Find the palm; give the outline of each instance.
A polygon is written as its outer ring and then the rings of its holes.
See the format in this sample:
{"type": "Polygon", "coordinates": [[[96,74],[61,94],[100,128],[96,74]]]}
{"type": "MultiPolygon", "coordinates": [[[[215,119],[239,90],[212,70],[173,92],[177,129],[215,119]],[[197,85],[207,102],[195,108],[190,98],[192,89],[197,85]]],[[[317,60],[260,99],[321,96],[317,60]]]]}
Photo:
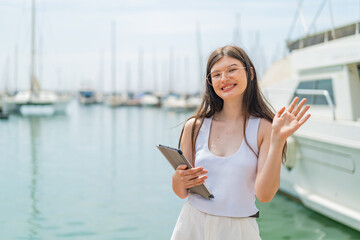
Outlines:
{"type": "Polygon", "coordinates": [[[285,140],[295,132],[301,126],[309,119],[310,115],[311,114],[307,114],[303,119],[304,114],[306,113],[310,106],[308,105],[303,108],[303,107],[307,99],[303,99],[295,109],[298,98],[296,97],[292,102],[286,112],[284,107],[278,111],[273,120],[272,126],[273,134],[276,134],[280,139],[285,140]]]}

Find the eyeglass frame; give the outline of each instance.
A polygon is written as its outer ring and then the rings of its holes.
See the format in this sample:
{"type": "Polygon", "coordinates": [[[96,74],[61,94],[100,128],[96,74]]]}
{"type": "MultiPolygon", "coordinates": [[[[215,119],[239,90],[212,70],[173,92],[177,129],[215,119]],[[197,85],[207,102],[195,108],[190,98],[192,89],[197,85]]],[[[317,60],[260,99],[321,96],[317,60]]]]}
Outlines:
{"type": "MultiPolygon", "coordinates": [[[[207,75],[206,79],[209,84],[209,85],[213,86],[212,82],[210,82],[210,79],[211,78],[212,81],[211,74],[212,74],[217,71],[213,71],[215,72],[211,72],[207,75]],[[208,77],[210,76],[210,78],[208,77]]],[[[218,72],[222,74],[221,75],[220,80],[222,77],[224,72],[224,77],[225,75],[226,70],[224,71],[220,71],[218,72]]],[[[237,68],[241,69],[245,69],[248,67],[240,66],[236,66],[237,68]]],[[[233,64],[226,67],[227,71],[232,65],[235,65],[233,64]]]]}

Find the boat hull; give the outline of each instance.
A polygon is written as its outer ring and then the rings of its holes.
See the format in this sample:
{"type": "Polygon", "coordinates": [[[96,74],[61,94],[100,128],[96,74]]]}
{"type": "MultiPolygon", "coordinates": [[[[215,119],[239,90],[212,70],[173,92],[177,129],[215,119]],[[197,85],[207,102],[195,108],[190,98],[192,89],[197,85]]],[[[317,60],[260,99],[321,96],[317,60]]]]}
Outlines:
{"type": "MultiPolygon", "coordinates": [[[[280,190],[297,198],[307,207],[337,221],[360,231],[360,190],[359,186],[360,180],[359,170],[355,167],[360,165],[360,142],[347,139],[333,138],[332,136],[320,135],[317,136],[304,134],[298,134],[293,136],[294,142],[289,145],[290,157],[296,159],[289,159],[291,166],[283,166],[281,173],[281,181],[280,190]]],[[[359,131],[359,125],[354,131],[359,131]]],[[[350,125],[348,130],[351,131],[350,125]]]]}

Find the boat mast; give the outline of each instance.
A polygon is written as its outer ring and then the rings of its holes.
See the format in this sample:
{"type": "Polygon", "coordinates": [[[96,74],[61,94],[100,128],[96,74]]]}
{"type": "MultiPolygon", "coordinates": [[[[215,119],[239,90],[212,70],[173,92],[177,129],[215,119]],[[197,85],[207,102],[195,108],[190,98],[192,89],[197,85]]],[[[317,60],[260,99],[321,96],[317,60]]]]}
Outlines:
{"type": "Polygon", "coordinates": [[[58,78],[58,88],[57,92],[60,94],[63,90],[62,78],[61,73],[61,69],[59,66],[57,70],[58,78]]]}
{"type": "Polygon", "coordinates": [[[332,9],[331,4],[332,3],[328,0],[329,10],[330,16],[332,27],[331,34],[332,32],[332,38],[335,39],[336,37],[335,32],[334,28],[335,29],[334,23],[332,9]]]}
{"type": "Polygon", "coordinates": [[[240,13],[237,13],[236,15],[236,19],[234,32],[233,39],[233,43],[238,46],[241,46],[241,41],[240,24],[240,13]]]}
{"type": "MultiPolygon", "coordinates": [[[[191,86],[190,76],[189,63],[189,59],[186,55],[184,58],[184,76],[183,76],[185,80],[186,86],[191,86]]],[[[190,96],[193,93],[191,92],[186,92],[186,91],[185,89],[185,93],[190,96]]]]}
{"type": "Polygon", "coordinates": [[[116,23],[114,20],[112,23],[112,59],[111,63],[112,69],[112,95],[115,96],[116,94],[116,23]]]}
{"type": "Polygon", "coordinates": [[[174,58],[173,50],[174,49],[170,48],[169,65],[169,79],[168,84],[169,82],[168,88],[169,94],[172,94],[173,92],[173,83],[172,85],[173,77],[173,60],[174,62],[173,58],[174,58]]]}
{"type": "Polygon", "coordinates": [[[31,87],[30,89],[32,95],[37,89],[35,89],[36,87],[37,82],[35,74],[35,64],[36,66],[35,59],[35,9],[35,0],[32,0],[32,11],[31,30],[32,28],[31,37],[31,57],[30,82],[31,87]]]}
{"type": "Polygon", "coordinates": [[[102,94],[103,94],[105,90],[104,85],[105,87],[104,80],[104,50],[102,49],[100,49],[99,60],[99,69],[97,81],[98,91],[99,92],[102,94]]]}
{"type": "Polygon", "coordinates": [[[198,23],[197,25],[196,36],[198,52],[199,64],[199,78],[200,83],[199,85],[201,89],[203,77],[203,66],[202,61],[203,63],[202,56],[201,39],[200,24],[198,23]]]}
{"type": "Polygon", "coordinates": [[[18,74],[17,76],[18,72],[18,44],[16,44],[15,48],[15,52],[14,56],[15,54],[14,60],[15,58],[14,67],[14,93],[17,93],[17,82],[18,74]]]}
{"type": "Polygon", "coordinates": [[[153,82],[154,90],[153,92],[154,94],[158,92],[158,83],[157,68],[156,56],[156,52],[154,48],[153,53],[153,62],[152,60],[153,64],[153,82]]]}
{"type": "Polygon", "coordinates": [[[144,89],[143,84],[143,50],[141,47],[139,50],[138,68],[138,85],[139,83],[138,89],[139,93],[143,93],[144,89]]]}
{"type": "Polygon", "coordinates": [[[125,91],[125,95],[127,99],[129,97],[130,87],[130,83],[132,82],[131,79],[131,63],[128,61],[126,65],[126,76],[125,91]]]}
{"type": "Polygon", "coordinates": [[[167,85],[164,83],[168,83],[169,81],[168,76],[167,69],[169,69],[169,67],[167,67],[167,63],[169,63],[165,60],[163,60],[162,63],[161,67],[162,81],[161,86],[160,90],[161,88],[161,93],[166,95],[167,94],[170,92],[166,93],[166,89],[167,85]]]}
{"type": "MultiPolygon", "coordinates": [[[[359,26],[359,20],[358,22],[357,20],[356,27],[356,35],[360,34],[359,33],[359,29],[360,31],[359,26]]],[[[359,19],[360,21],[360,0],[358,1],[359,3],[359,10],[358,8],[359,12],[359,19]]]]}
{"type": "Polygon", "coordinates": [[[4,78],[5,85],[4,83],[4,92],[5,96],[8,95],[9,91],[9,79],[10,63],[10,59],[8,55],[5,65],[4,78]]]}

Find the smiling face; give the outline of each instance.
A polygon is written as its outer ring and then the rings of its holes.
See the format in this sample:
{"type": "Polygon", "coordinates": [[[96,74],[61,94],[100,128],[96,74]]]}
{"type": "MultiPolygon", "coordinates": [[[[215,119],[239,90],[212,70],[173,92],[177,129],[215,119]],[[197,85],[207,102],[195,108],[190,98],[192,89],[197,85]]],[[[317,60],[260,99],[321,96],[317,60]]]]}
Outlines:
{"type": "Polygon", "coordinates": [[[247,81],[246,72],[244,67],[242,63],[238,60],[229,56],[225,56],[215,63],[211,69],[210,74],[213,88],[216,94],[225,101],[232,99],[242,99],[243,93],[245,92],[247,85],[247,81]]]}

